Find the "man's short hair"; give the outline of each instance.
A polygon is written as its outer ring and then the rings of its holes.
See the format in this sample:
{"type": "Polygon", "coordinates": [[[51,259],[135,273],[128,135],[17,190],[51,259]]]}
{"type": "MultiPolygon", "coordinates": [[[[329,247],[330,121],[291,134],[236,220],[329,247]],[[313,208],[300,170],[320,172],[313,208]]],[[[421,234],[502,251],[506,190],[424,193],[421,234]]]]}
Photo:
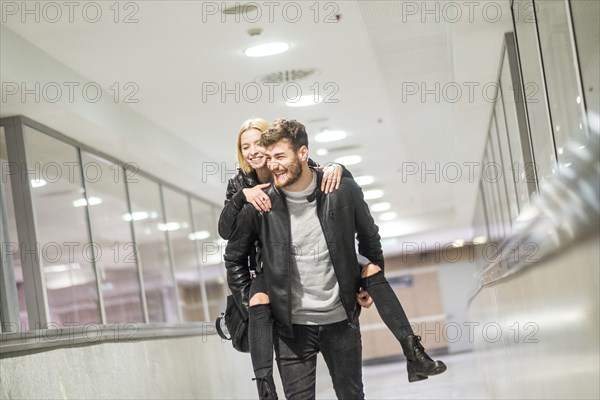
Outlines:
{"type": "Polygon", "coordinates": [[[285,139],[289,140],[294,151],[298,151],[302,146],[308,147],[308,137],[304,125],[293,119],[289,120],[285,119],[279,119],[274,121],[267,131],[261,136],[260,143],[261,146],[266,147],[272,146],[280,141],[285,139]]]}

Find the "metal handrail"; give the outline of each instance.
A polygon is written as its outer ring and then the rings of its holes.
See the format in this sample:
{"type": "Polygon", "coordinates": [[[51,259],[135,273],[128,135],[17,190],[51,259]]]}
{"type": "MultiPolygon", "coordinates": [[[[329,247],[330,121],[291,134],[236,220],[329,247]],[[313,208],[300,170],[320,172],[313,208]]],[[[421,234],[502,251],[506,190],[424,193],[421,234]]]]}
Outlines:
{"type": "Polygon", "coordinates": [[[471,298],[475,297],[482,287],[506,278],[527,267],[535,265],[556,254],[567,246],[586,239],[600,232],[600,135],[595,131],[589,137],[570,141],[565,147],[564,163],[560,167],[557,175],[543,182],[538,193],[534,195],[531,202],[519,215],[515,220],[511,234],[500,243],[492,262],[477,275],[477,286],[471,298]]]}
{"type": "Polygon", "coordinates": [[[22,331],[0,334],[0,358],[17,355],[24,351],[47,350],[62,347],[70,347],[74,345],[85,345],[102,343],[133,342],[162,338],[169,338],[189,336],[198,336],[207,337],[216,334],[215,322],[198,322],[196,323],[170,324],[120,323],[105,325],[95,323],[59,328],[22,331]]]}

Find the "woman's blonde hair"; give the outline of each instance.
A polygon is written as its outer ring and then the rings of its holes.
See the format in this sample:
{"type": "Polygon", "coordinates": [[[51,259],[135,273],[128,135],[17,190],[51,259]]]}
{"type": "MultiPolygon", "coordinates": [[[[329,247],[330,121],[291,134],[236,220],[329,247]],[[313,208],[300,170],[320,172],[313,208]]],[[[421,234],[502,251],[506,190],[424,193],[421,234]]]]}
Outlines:
{"type": "Polygon", "coordinates": [[[254,119],[249,119],[242,124],[238,132],[237,145],[237,155],[239,164],[241,169],[246,173],[250,173],[253,169],[244,158],[242,153],[241,144],[241,137],[243,133],[251,129],[256,129],[263,133],[269,128],[270,124],[266,120],[259,118],[252,118],[254,119]]]}

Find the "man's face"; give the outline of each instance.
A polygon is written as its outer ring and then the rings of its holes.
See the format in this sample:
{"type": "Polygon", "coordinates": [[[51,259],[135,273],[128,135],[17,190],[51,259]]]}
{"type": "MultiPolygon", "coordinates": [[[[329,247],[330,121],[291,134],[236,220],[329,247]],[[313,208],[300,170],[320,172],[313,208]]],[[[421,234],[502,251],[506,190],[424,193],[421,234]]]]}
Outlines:
{"type": "Polygon", "coordinates": [[[271,146],[267,147],[265,153],[268,167],[273,176],[275,186],[279,188],[285,188],[295,183],[299,180],[302,173],[302,164],[298,155],[294,150],[289,140],[285,139],[278,142],[271,146]]]}

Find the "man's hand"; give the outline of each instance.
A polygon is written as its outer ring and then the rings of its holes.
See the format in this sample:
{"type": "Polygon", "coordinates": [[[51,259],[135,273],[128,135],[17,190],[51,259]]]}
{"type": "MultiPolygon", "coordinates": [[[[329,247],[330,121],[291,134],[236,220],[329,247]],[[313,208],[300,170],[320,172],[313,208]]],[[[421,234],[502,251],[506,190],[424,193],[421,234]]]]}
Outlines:
{"type": "Polygon", "coordinates": [[[357,301],[359,305],[365,308],[369,308],[373,303],[373,300],[367,291],[361,289],[356,295],[357,301]]]}
{"type": "Polygon", "coordinates": [[[260,184],[254,187],[250,188],[245,188],[242,190],[247,202],[253,205],[257,211],[261,211],[268,212],[271,208],[271,204],[269,196],[263,192],[263,188],[269,187],[270,183],[266,183],[264,184],[260,184]]]}

